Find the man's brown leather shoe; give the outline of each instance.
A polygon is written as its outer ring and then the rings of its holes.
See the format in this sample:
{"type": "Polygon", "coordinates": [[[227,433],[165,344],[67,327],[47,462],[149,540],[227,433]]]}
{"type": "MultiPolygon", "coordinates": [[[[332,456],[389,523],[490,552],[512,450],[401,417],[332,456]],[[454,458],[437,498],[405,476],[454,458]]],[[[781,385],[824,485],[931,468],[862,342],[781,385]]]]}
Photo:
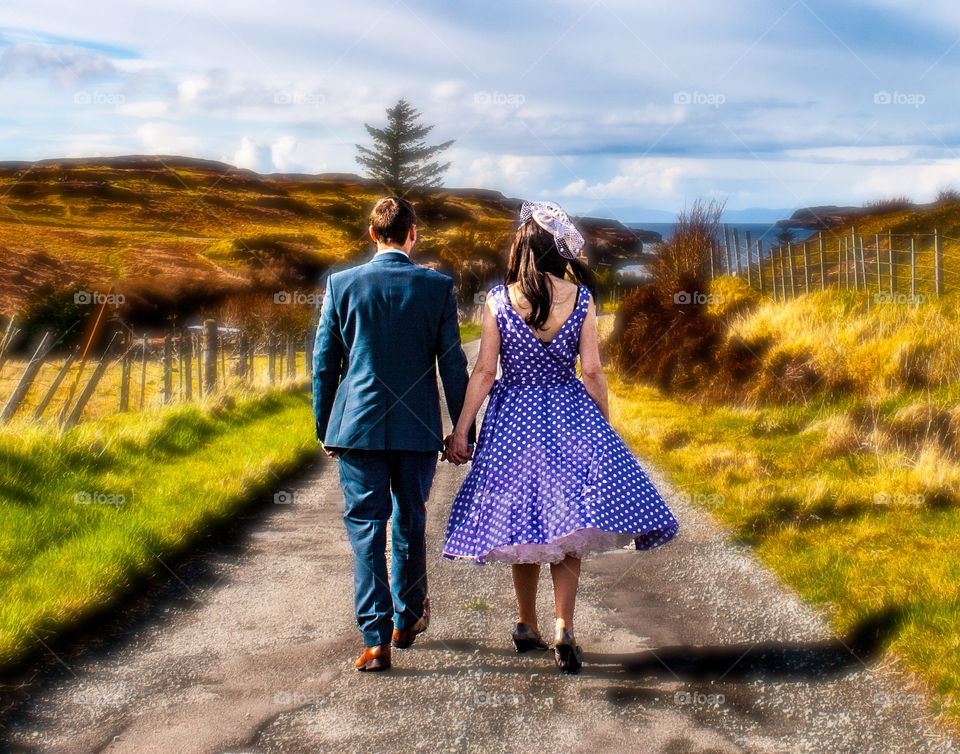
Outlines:
{"type": "Polygon", "coordinates": [[[355,662],[355,666],[358,671],[382,671],[391,668],[391,648],[390,644],[383,644],[371,647],[366,647],[363,653],[359,656],[355,662]]]}
{"type": "Polygon", "coordinates": [[[425,598],[423,605],[423,612],[421,617],[412,628],[403,630],[394,629],[392,636],[392,645],[397,648],[404,649],[411,647],[415,640],[417,635],[427,630],[430,620],[430,605],[429,598],[425,598]]]}

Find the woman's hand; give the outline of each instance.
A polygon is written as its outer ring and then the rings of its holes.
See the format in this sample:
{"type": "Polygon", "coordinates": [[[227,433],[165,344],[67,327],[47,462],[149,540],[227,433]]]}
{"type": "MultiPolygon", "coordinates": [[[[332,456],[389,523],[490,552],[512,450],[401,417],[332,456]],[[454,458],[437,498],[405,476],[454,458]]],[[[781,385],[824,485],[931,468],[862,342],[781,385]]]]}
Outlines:
{"type": "Polygon", "coordinates": [[[465,463],[471,460],[473,455],[472,448],[468,445],[466,433],[454,432],[445,439],[445,446],[444,457],[448,460],[458,465],[465,463]]]}

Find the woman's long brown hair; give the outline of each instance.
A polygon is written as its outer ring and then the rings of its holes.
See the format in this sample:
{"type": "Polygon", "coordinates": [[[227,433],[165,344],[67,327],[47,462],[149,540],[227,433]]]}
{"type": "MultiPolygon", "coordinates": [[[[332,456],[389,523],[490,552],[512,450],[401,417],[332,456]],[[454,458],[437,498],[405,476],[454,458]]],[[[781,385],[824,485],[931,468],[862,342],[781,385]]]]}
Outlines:
{"type": "Polygon", "coordinates": [[[546,276],[552,274],[562,279],[566,277],[569,269],[576,281],[589,289],[592,296],[596,298],[596,280],[591,270],[579,259],[569,260],[560,255],[553,236],[531,219],[518,229],[510,251],[504,284],[519,283],[520,289],[531,306],[531,312],[525,319],[528,325],[535,330],[543,328],[549,316],[552,304],[552,291],[546,276]]]}

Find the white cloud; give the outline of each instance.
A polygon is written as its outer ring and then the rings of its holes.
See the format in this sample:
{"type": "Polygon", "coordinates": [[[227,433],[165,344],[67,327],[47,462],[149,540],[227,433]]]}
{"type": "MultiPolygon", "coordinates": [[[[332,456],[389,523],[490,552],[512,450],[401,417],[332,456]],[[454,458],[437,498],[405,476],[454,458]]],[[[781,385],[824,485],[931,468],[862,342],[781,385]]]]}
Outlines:
{"type": "Polygon", "coordinates": [[[269,146],[259,143],[248,137],[244,136],[239,147],[232,158],[224,158],[222,160],[238,167],[260,172],[270,172],[272,165],[271,150],[269,146]]]}
{"type": "Polygon", "coordinates": [[[184,134],[177,125],[165,122],[147,122],[138,127],[135,132],[145,152],[149,154],[190,155],[199,155],[201,148],[201,140],[195,136],[184,134]]]}
{"type": "Polygon", "coordinates": [[[283,136],[271,145],[271,156],[272,166],[275,171],[282,172],[297,172],[302,170],[303,165],[294,158],[297,151],[297,141],[291,136],[283,136]]]}
{"type": "Polygon", "coordinates": [[[589,184],[586,179],[581,178],[568,184],[560,192],[566,196],[584,196],[597,199],[623,198],[632,196],[651,197],[676,196],[681,182],[685,179],[703,175],[706,167],[702,161],[694,159],[648,158],[622,160],[618,172],[613,178],[606,181],[589,184]]]}

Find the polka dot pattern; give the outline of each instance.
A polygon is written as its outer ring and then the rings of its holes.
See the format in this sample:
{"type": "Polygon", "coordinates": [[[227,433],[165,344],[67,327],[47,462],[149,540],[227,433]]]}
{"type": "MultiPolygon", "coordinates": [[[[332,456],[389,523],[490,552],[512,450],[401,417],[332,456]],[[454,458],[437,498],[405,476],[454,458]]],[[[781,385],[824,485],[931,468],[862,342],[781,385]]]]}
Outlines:
{"type": "Polygon", "coordinates": [[[452,506],[443,555],[483,563],[490,559],[511,562],[556,562],[568,554],[582,555],[634,543],[636,549],[652,549],[676,537],[678,523],[636,460],[597,408],[576,374],[580,332],[589,304],[590,291],[581,285],[575,310],[548,345],[542,343],[510,303],[503,285],[491,289],[501,341],[500,361],[502,376],[494,382],[476,446],[472,467],[452,506]]]}

